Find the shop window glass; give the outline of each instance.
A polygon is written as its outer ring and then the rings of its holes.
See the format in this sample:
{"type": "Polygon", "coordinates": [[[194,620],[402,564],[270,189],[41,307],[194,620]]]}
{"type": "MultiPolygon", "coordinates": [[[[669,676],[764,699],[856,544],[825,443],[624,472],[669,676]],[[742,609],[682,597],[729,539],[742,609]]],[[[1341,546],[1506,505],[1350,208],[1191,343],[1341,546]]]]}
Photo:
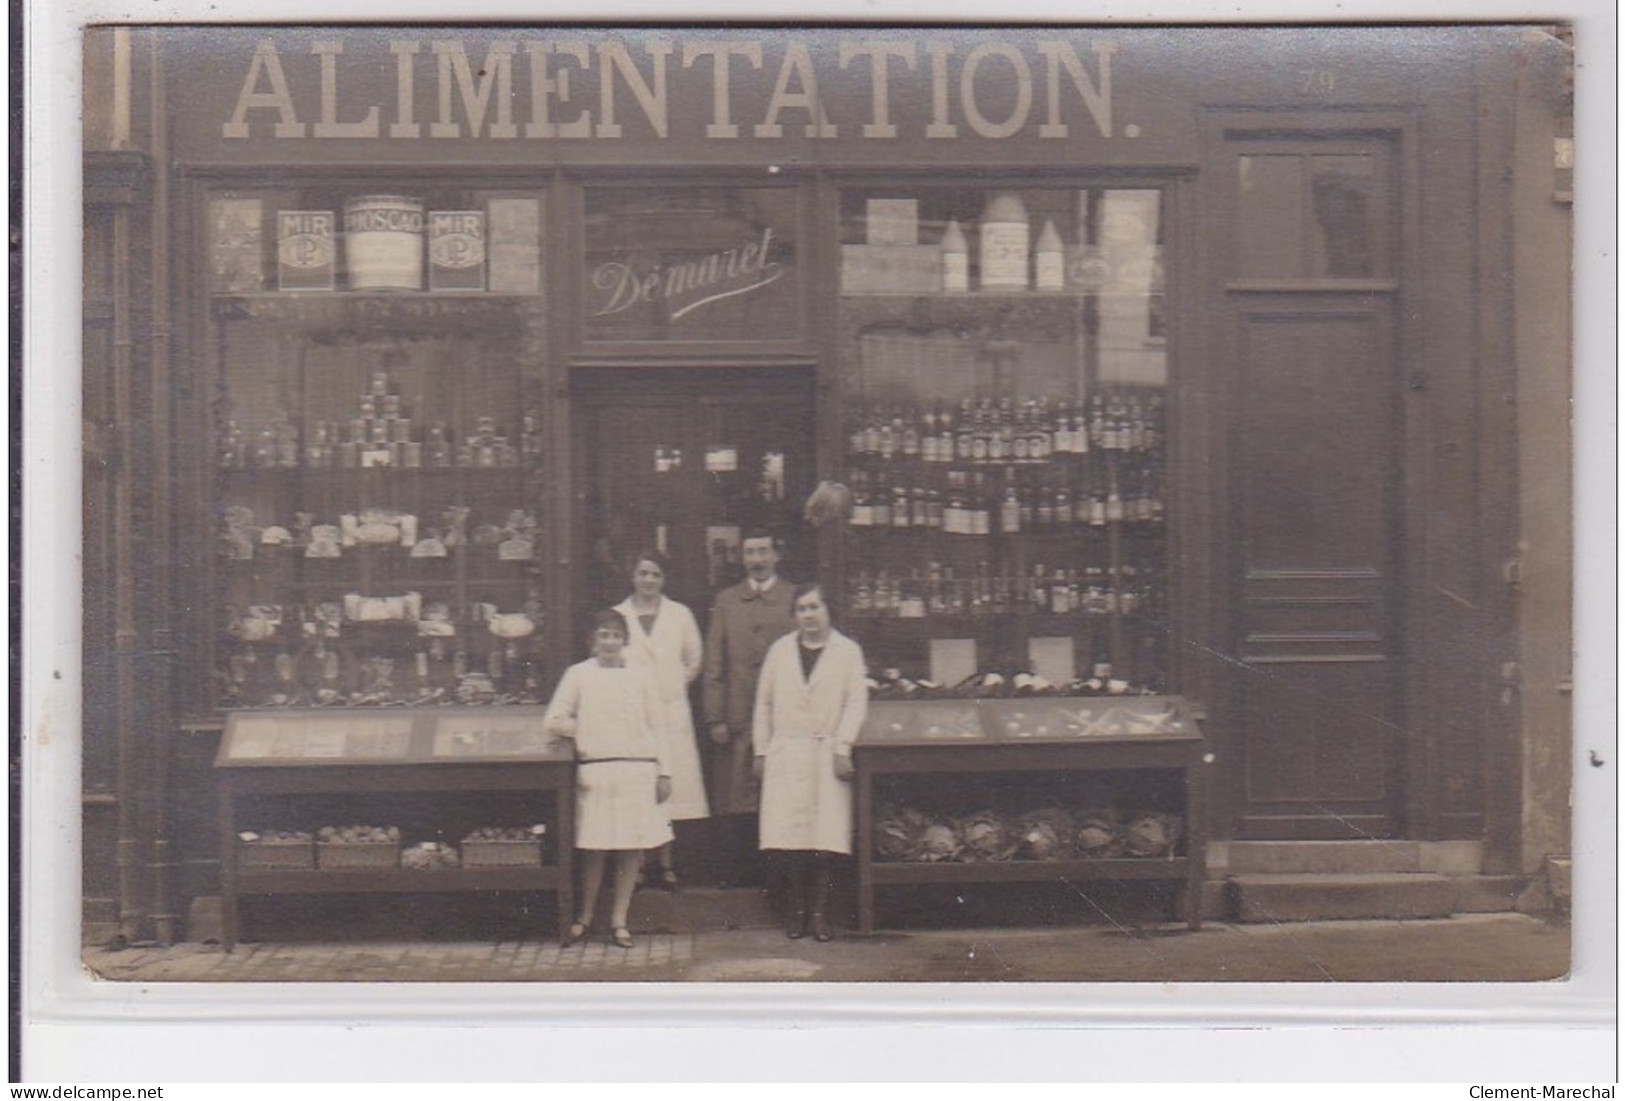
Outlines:
{"type": "Polygon", "coordinates": [[[1239,157],[1239,179],[1240,201],[1236,228],[1240,277],[1245,278],[1289,278],[1301,275],[1303,208],[1303,162],[1301,157],[1267,155],[1239,157]]]}
{"type": "Polygon", "coordinates": [[[195,679],[221,705],[243,707],[472,702],[540,702],[551,668],[539,624],[544,601],[541,561],[545,405],[540,193],[393,187],[220,192],[210,196],[199,215],[206,248],[202,277],[208,290],[209,417],[214,503],[198,542],[217,551],[205,563],[215,600],[196,629],[211,649],[215,676],[195,679]]]}
{"type": "Polygon", "coordinates": [[[1246,154],[1238,157],[1238,205],[1235,228],[1238,277],[1245,279],[1322,279],[1377,278],[1391,273],[1390,211],[1381,158],[1370,153],[1287,154],[1246,154]]]}
{"type": "Polygon", "coordinates": [[[853,494],[841,605],[876,667],[942,685],[970,685],[974,677],[1030,670],[1064,692],[1088,692],[1090,675],[1121,690],[1159,690],[1167,684],[1165,528],[1168,350],[1165,327],[1164,192],[1154,188],[997,188],[941,187],[850,188],[841,192],[839,329],[840,369],[846,404],[846,483],[853,494]]]}
{"type": "Polygon", "coordinates": [[[582,295],[585,334],[588,342],[649,341],[786,341],[801,336],[801,279],[798,234],[799,192],[793,188],[662,187],[658,188],[601,187],[587,190],[585,201],[585,259],[582,295]]]}
{"type": "Polygon", "coordinates": [[[1310,157],[1312,219],[1309,243],[1310,276],[1324,278],[1366,278],[1379,274],[1379,252],[1381,237],[1377,220],[1381,207],[1373,158],[1367,155],[1319,155],[1310,157]]]}

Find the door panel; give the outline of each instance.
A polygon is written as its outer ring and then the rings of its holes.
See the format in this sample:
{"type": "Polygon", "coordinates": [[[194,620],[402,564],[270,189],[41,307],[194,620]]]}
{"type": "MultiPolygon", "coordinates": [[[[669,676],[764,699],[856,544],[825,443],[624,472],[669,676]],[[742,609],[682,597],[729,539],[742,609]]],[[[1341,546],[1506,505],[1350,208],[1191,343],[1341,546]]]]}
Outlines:
{"type": "Polygon", "coordinates": [[[1389,434],[1384,427],[1390,398],[1382,376],[1390,364],[1379,319],[1374,312],[1246,311],[1241,315],[1240,387],[1246,398],[1235,407],[1238,457],[1246,474],[1235,486],[1248,569],[1278,567],[1375,568],[1386,551],[1385,523],[1389,434]]]}
{"type": "Polygon", "coordinates": [[[1232,504],[1236,538],[1238,695],[1242,748],[1239,774],[1243,836],[1289,838],[1392,836],[1399,830],[1398,749],[1394,722],[1392,633],[1395,445],[1397,441],[1391,325],[1386,298],[1302,297],[1261,302],[1251,295],[1235,313],[1239,352],[1232,395],[1232,504]]]}
{"type": "Polygon", "coordinates": [[[800,508],[815,483],[811,373],[796,370],[707,372],[618,369],[588,380],[579,390],[577,452],[583,477],[580,562],[574,604],[579,636],[593,610],[619,602],[629,591],[630,558],[646,547],[663,548],[673,564],[666,591],[703,618],[715,591],[742,577],[736,541],[753,527],[766,527],[786,541],[783,575],[796,580],[810,579],[816,558],[812,537],[800,527],[800,508]]]}

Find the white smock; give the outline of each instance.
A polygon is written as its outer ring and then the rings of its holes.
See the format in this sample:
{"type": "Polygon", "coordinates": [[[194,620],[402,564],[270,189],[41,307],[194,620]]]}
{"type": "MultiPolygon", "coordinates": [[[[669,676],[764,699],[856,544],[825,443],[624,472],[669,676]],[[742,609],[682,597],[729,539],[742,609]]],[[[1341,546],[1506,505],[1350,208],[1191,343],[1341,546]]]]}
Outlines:
{"type": "Polygon", "coordinates": [[[779,638],[768,650],[758,685],[752,731],[755,754],[766,757],[760,802],[760,848],[848,853],[852,852],[853,816],[852,782],[836,777],[833,763],[837,755],[849,756],[867,712],[864,656],[858,644],[833,629],[809,675],[803,672],[798,632],[779,638]]]}
{"type": "Polygon", "coordinates": [[[548,708],[543,724],[550,732],[574,738],[577,763],[575,847],[596,850],[638,850],[658,847],[673,839],[670,821],[657,797],[657,776],[669,775],[656,729],[660,711],[658,693],[649,670],[632,665],[604,666],[593,658],[568,667],[548,708]]]}
{"type": "Polygon", "coordinates": [[[652,626],[646,630],[630,597],[614,608],[628,621],[629,633],[626,655],[628,662],[652,669],[659,693],[662,719],[659,732],[671,772],[672,794],[664,809],[673,821],[708,817],[709,812],[688,689],[701,673],[704,649],[695,617],[687,606],[662,596],[652,626]]]}

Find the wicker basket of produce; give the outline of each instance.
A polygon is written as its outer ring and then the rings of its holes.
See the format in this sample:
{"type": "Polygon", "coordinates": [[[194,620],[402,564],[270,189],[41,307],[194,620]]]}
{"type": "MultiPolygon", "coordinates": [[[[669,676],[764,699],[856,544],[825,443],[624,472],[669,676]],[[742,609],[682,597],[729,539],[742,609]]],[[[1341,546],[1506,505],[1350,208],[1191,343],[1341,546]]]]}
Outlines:
{"type": "Polygon", "coordinates": [[[472,832],[461,843],[463,867],[541,867],[543,860],[543,845],[545,826],[538,825],[530,827],[483,827],[472,832]]]}
{"type": "Polygon", "coordinates": [[[308,832],[280,830],[264,831],[244,831],[237,834],[237,867],[244,871],[298,871],[311,870],[315,864],[313,838],[308,832]]]}
{"type": "Polygon", "coordinates": [[[347,826],[343,827],[324,827],[318,831],[316,847],[316,866],[323,870],[357,870],[395,868],[400,864],[400,833],[396,827],[347,826]]]}

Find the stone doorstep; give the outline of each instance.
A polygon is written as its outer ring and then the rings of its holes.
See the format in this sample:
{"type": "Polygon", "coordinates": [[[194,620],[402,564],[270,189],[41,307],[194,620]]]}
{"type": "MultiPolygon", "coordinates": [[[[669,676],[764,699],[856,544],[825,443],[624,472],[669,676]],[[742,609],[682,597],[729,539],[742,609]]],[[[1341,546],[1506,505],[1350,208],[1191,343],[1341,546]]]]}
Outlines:
{"type": "Polygon", "coordinates": [[[1482,845],[1476,841],[1411,841],[1403,840],[1333,841],[1235,841],[1214,843],[1209,846],[1209,874],[1361,874],[1436,873],[1450,875],[1474,875],[1481,866],[1482,845]]]}
{"type": "Polygon", "coordinates": [[[1247,922],[1446,917],[1456,913],[1510,911],[1515,907],[1523,882],[1522,877],[1451,876],[1424,872],[1391,874],[1368,873],[1276,875],[1272,874],[1234,875],[1229,880],[1230,901],[1236,920],[1247,922]]]}

